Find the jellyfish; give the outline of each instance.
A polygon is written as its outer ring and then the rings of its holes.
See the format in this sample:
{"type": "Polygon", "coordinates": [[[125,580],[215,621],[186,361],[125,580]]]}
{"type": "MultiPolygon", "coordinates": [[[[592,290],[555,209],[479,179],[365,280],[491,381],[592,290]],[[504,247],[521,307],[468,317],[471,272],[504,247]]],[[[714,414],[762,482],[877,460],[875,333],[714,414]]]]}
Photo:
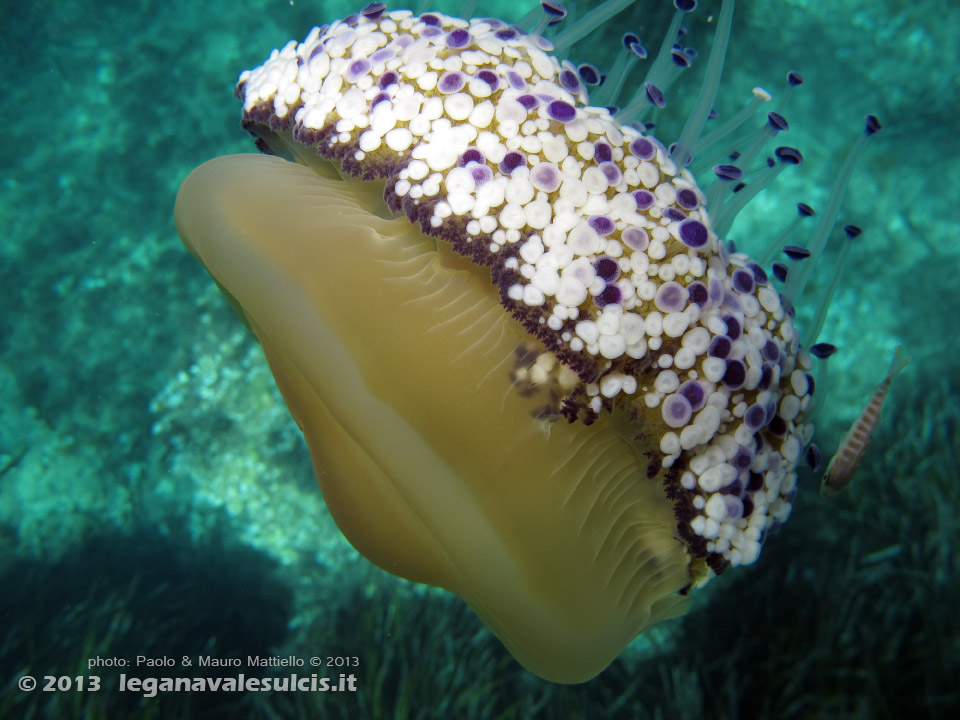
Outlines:
{"type": "MultiPolygon", "coordinates": [[[[611,0],[561,31],[559,3],[544,3],[548,19],[522,27],[493,19],[393,10],[378,2],[276,50],[262,66],[241,74],[235,93],[243,103],[242,122],[264,154],[221,157],[196,168],[179,190],[174,216],[180,237],[256,335],[287,405],[307,441],[324,499],[343,534],[368,560],[403,578],[444,588],[465,600],[524,668],[553,682],[574,683],[593,678],[645,629],[685,612],[690,593],[729,568],[757,562],[763,541],[791,515],[799,461],[812,436],[811,356],[801,347],[789,300],[758,264],[726,243],[715,217],[730,225],[742,198],[800,157],[787,147],[765,161],[757,145],[782,130],[786,120],[773,117],[757,134],[708,123],[734,4],[724,0],[702,93],[678,142],[667,148],[644,124],[662,107],[674,77],[695,54],[674,48],[680,20],[697,3],[676,2],[677,18],[643,84],[633,89],[610,77],[604,99],[624,107],[590,105],[588,86],[600,81],[597,69],[560,58],[574,42],[627,3],[611,0]],[[719,163],[705,192],[688,165],[736,138],[743,148],[739,165],[719,163]]],[[[630,32],[618,72],[626,73],[646,52],[630,32]]]]}

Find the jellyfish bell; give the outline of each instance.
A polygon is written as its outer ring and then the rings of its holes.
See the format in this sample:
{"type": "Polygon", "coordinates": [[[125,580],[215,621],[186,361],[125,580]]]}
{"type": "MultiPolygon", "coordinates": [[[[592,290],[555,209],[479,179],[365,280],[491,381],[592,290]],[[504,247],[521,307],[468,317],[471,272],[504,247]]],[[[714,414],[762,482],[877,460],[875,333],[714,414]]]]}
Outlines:
{"type": "MultiPolygon", "coordinates": [[[[582,682],[598,674],[645,628],[686,611],[687,592],[729,567],[756,562],[763,538],[789,516],[796,483],[795,465],[813,430],[803,419],[813,388],[790,378],[809,374],[810,360],[777,293],[744,254],[728,252],[712,228],[706,193],[658,140],[588,104],[585,86],[562,76],[572,70],[542,49],[551,43],[496,21],[388,10],[378,2],[273,53],[264,65],[239,77],[244,123],[266,155],[234,155],[205,163],[183,182],[174,214],[179,235],[256,334],[287,404],[306,438],[325,499],[344,536],[368,559],[396,575],[445,588],[465,599],[522,665],[550,681],[582,682]]],[[[641,88],[626,110],[634,118],[651,109],[641,88]]],[[[553,38],[558,48],[576,41],[560,33],[553,38]]],[[[671,75],[654,79],[667,90],[671,75]]]]}
{"type": "Polygon", "coordinates": [[[625,413],[603,414],[592,426],[551,419],[552,396],[576,381],[503,307],[486,271],[445,250],[404,218],[387,220],[370,213],[342,182],[318,178],[311,170],[271,157],[233,156],[205,164],[187,179],[178,201],[178,226],[188,245],[233,300],[261,342],[280,389],[308,441],[325,498],[338,525],[359,552],[388,571],[416,581],[442,586],[465,598],[524,665],[544,677],[567,682],[589,679],[603,668],[646,626],[680,612],[684,600],[674,595],[690,582],[684,544],[675,538],[675,520],[661,484],[647,479],[647,464],[625,413]]]}

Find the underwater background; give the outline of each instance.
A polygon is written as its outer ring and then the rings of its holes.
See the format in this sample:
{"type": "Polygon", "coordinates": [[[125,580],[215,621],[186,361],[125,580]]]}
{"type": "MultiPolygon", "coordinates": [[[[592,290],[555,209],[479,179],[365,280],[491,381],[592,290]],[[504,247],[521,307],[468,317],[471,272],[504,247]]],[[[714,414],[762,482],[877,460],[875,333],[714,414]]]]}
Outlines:
{"type": "MultiPolygon", "coordinates": [[[[791,522],[767,542],[757,564],[721,575],[697,595],[691,612],[646,634],[595,680],[574,687],[549,684],[523,670],[457,597],[397,579],[366,562],[345,541],[325,509],[302,438],[277,391],[258,345],[175,234],[171,215],[177,187],[192,168],[217,155],[255,151],[232,92],[238,75],[311,28],[360,9],[354,3],[189,1],[0,3],[0,96],[7,125],[0,139],[0,670],[0,717],[355,718],[882,718],[951,716],[960,710],[960,521],[960,240],[960,123],[957,116],[960,4],[944,0],[740,0],[716,109],[728,117],[759,84],[778,94],[791,68],[806,77],[785,111],[791,126],[783,141],[801,149],[806,160],[744,210],[729,237],[749,253],[790,223],[801,200],[821,209],[840,162],[871,112],[885,128],[867,145],[838,221],[862,226],[820,339],[834,344],[828,401],[817,417],[817,443],[829,458],[885,373],[896,345],[902,343],[913,361],[894,383],[868,456],[849,490],[831,502],[819,498],[819,477],[805,470],[791,522]],[[87,669],[91,657],[181,656],[358,656],[356,693],[162,693],[154,698],[116,690],[121,667],[87,669]],[[20,677],[96,675],[104,680],[100,692],[20,690],[20,677]]],[[[658,47],[673,8],[667,0],[640,0],[573,49],[573,60],[609,67],[623,30],[636,29],[650,49],[658,47]]],[[[691,42],[706,54],[719,1],[704,1],[689,23],[691,42]]],[[[485,1],[481,13],[515,22],[531,4],[485,1]]],[[[679,107],[691,104],[703,61],[673,94],[679,107]]],[[[683,116],[678,112],[655,133],[670,143],[683,116]]],[[[130,676],[184,675],[185,670],[125,669],[130,676]]],[[[192,668],[193,675],[230,675],[222,668],[192,668]]],[[[441,0],[430,8],[457,14],[458,4],[441,0]]]]}

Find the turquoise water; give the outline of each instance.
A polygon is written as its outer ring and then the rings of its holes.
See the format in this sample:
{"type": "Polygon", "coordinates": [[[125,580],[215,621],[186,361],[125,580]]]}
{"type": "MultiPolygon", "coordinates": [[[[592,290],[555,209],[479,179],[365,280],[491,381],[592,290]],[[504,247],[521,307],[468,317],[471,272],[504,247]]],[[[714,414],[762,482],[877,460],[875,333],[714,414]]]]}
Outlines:
{"type": "MultiPolygon", "coordinates": [[[[0,320],[0,717],[556,717],[858,717],[945,716],[960,707],[957,561],[960,366],[955,354],[960,287],[958,122],[955,108],[960,10],[954,3],[857,0],[816,2],[740,1],[717,108],[729,115],[759,83],[777,94],[787,70],[798,69],[807,80],[788,104],[789,140],[807,159],[744,211],[730,237],[749,252],[790,221],[800,200],[821,209],[839,163],[871,111],[885,124],[859,163],[839,221],[863,226],[820,338],[841,348],[830,361],[830,398],[817,418],[817,440],[828,458],[883,376],[898,342],[913,360],[893,385],[878,434],[853,486],[833,503],[818,497],[818,477],[805,474],[791,521],[766,546],[758,564],[714,579],[687,617],[667,623],[587,685],[553,686],[525,672],[456,598],[398,580],[366,563],[343,539],[324,507],[307,452],[256,344],[201,268],[183,249],[171,222],[179,182],[196,166],[214,156],[254,150],[232,93],[237,75],[312,27],[359,9],[342,3],[50,3],[2,7],[3,108],[9,124],[0,141],[0,240],[3,310],[0,320]],[[358,657],[357,693],[165,693],[152,698],[118,690],[119,675],[159,675],[151,668],[87,668],[89,659],[198,656],[358,657]],[[19,677],[100,675],[99,692],[19,690],[19,677]]],[[[574,59],[608,65],[621,32],[634,26],[653,49],[670,17],[669,3],[644,0],[575,48],[574,59]]],[[[707,1],[690,25],[693,42],[706,52],[712,32],[707,1]]],[[[515,20],[522,14],[514,3],[491,3],[483,12],[515,20]]],[[[195,668],[178,674],[223,676],[223,670],[195,668]]],[[[690,104],[696,86],[688,84],[676,102],[690,104]]],[[[667,116],[660,125],[668,140],[674,127],[667,116]]]]}

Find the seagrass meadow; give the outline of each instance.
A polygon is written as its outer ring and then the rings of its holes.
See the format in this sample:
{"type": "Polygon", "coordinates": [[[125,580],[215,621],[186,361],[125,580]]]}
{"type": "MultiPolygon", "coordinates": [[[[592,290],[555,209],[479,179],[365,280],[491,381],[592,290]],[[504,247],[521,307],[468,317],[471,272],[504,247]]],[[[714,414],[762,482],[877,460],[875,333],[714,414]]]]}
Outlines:
{"type": "MultiPolygon", "coordinates": [[[[941,718],[960,712],[960,471],[960,242],[960,149],[954,69],[960,62],[960,8],[945,0],[740,0],[685,2],[654,0],[567,3],[563,22],[558,3],[514,2],[359,5],[343,2],[51,2],[0,6],[0,85],[7,124],[0,152],[0,718],[771,718],[941,718]],[[282,206],[253,271],[229,275],[236,245],[215,256],[211,231],[283,200],[268,181],[247,196],[218,194],[248,161],[228,159],[217,187],[195,195],[206,160],[260,150],[299,161],[297,193],[315,186],[353,203],[319,218],[321,236],[362,213],[384,238],[402,226],[407,256],[382,256],[356,277],[331,249],[294,251],[291,269],[335,288],[323,331],[355,323],[335,340],[352,353],[317,407],[296,394],[324,373],[303,365],[302,355],[330,364],[340,356],[295,323],[295,283],[267,293],[271,316],[243,278],[278,272],[267,251],[289,240],[293,202],[282,206]],[[500,357],[471,356],[462,373],[476,372],[447,416],[431,398],[404,408],[416,442],[368,440],[334,398],[358,373],[373,388],[372,366],[396,370],[392,386],[415,385],[418,370],[445,389],[447,360],[432,328],[366,325],[365,293],[392,305],[376,266],[406,267],[426,245],[451,272],[489,290],[490,335],[511,348],[508,389],[492,403],[480,390],[496,382],[500,357]],[[823,469],[885,376],[898,344],[911,361],[890,385],[881,420],[851,485],[833,499],[819,495],[823,469]],[[265,688],[292,670],[248,663],[248,658],[357,658],[353,666],[291,668],[304,676],[355,675],[356,691],[200,691],[195,684],[243,674],[265,688]],[[599,491],[574,532],[563,531],[588,481],[558,500],[564,467],[578,467],[594,483],[615,475],[617,490],[599,491]],[[542,495],[486,496],[515,478],[501,471],[460,488],[453,483],[499,458],[542,495]],[[190,677],[192,690],[120,691],[121,678],[190,677]],[[718,128],[767,93],[773,98],[722,141],[718,128]],[[541,456],[501,455],[513,434],[546,448],[541,456]],[[439,109],[428,129],[408,100],[421,91],[439,109]],[[410,451],[436,426],[448,445],[431,455],[410,451]],[[240,666],[181,666],[181,657],[237,660],[240,666]],[[549,269],[536,263],[566,242],[578,245],[549,269]],[[576,454],[599,436],[605,455],[586,463],[576,454]],[[591,546],[607,512],[624,522],[591,546]],[[424,476],[425,497],[390,480],[424,476]],[[502,46],[513,67],[475,59],[502,46]],[[137,656],[174,659],[174,666],[134,666],[137,656]],[[94,658],[125,658],[132,666],[88,667],[94,658]],[[524,417],[523,430],[496,429],[500,418],[524,417]],[[373,365],[362,358],[353,338],[371,341],[373,365]],[[43,689],[44,677],[67,678],[69,689],[43,689]],[[592,11],[619,9],[592,28],[592,11]],[[845,179],[849,149],[863,150],[845,179]]],[[[389,429],[384,410],[361,418],[360,428],[389,429]]],[[[392,304],[426,313],[433,294],[392,304]]],[[[281,174],[289,163],[261,155],[252,161],[281,174]]],[[[488,337],[470,326],[461,333],[472,350],[488,337]]],[[[373,231],[356,239],[378,248],[373,231]]]]}

